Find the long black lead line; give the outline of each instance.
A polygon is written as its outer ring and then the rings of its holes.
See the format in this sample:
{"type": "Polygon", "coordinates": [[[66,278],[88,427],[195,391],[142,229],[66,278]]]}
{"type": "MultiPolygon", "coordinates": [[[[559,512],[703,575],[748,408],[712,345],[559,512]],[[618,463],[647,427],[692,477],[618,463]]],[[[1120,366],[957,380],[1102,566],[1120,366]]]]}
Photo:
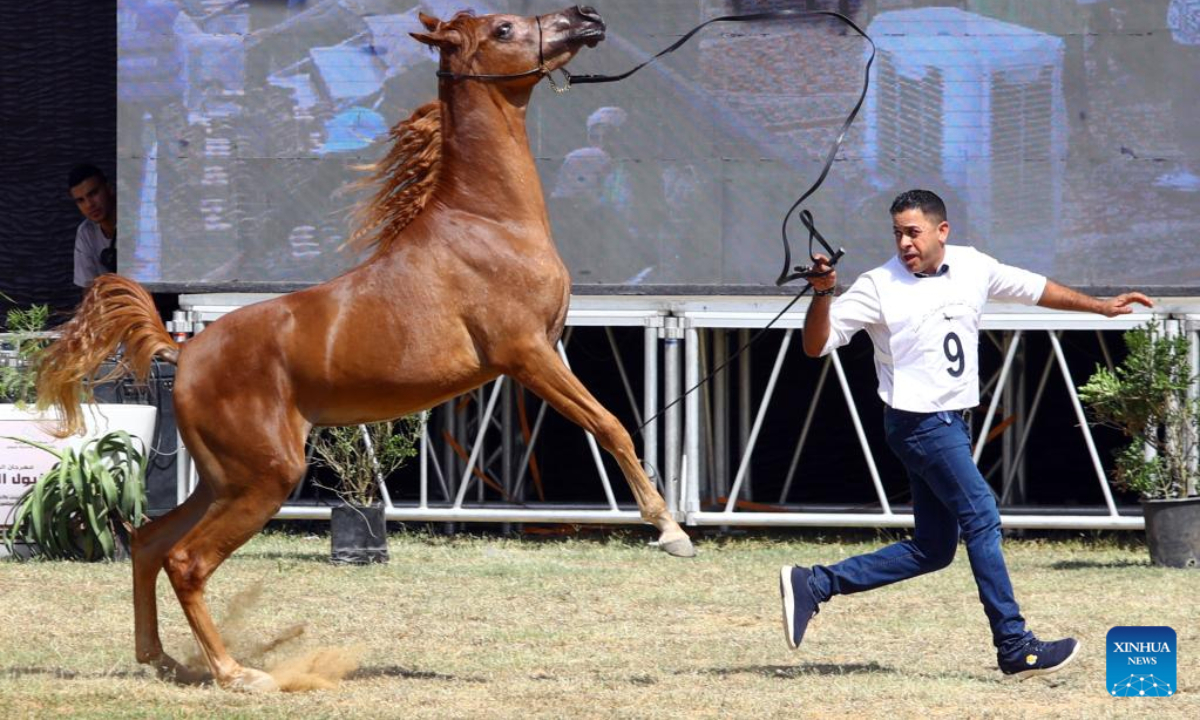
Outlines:
{"type": "Polygon", "coordinates": [[[722,363],[711,371],[703,378],[636,428],[637,431],[641,431],[651,422],[684,399],[688,395],[708,382],[744,352],[760,340],[763,336],[783,315],[789,311],[796,302],[812,288],[812,284],[806,284],[791,300],[769,323],[760,329],[744,344],[739,348],[722,363]]]}
{"type": "MultiPolygon", "coordinates": [[[[788,225],[793,215],[800,205],[820,188],[827,177],[848,131],[864,103],[869,87],[869,73],[876,55],[876,47],[873,41],[858,25],[842,14],[828,11],[808,11],[782,10],[778,11],[716,17],[699,24],[665,49],[627,71],[616,75],[573,75],[562,69],[566,82],[565,87],[554,86],[556,90],[569,89],[571,85],[616,82],[627,78],[662,57],[675,51],[708,25],[725,22],[748,22],[824,16],[836,18],[852,29],[870,44],[871,52],[864,70],[863,86],[856,103],[844,121],[827,154],[821,171],[817,179],[792,205],[785,214],[781,226],[781,236],[784,252],[783,266],[775,285],[780,286],[797,279],[808,279],[829,273],[813,271],[813,265],[801,265],[793,268],[788,225]]],[[[690,394],[705,384],[753,345],[813,287],[807,283],[781,311],[722,363],[698,382],[645,421],[635,429],[640,431],[690,394]]],[[[817,229],[811,212],[806,209],[800,212],[798,217],[809,233],[809,257],[815,266],[816,258],[813,252],[814,240],[828,252],[828,264],[832,269],[845,254],[844,249],[839,248],[835,251],[817,229]]]]}
{"type": "MultiPolygon", "coordinates": [[[[787,225],[800,205],[820,188],[831,170],[835,158],[843,143],[847,132],[864,104],[869,87],[869,73],[876,55],[876,46],[870,36],[848,17],[839,13],[828,11],[781,10],[777,11],[723,16],[710,19],[696,26],[662,51],[625,72],[615,75],[573,75],[562,69],[567,85],[616,82],[627,78],[664,56],[675,51],[708,25],[729,22],[748,22],[818,17],[822,16],[835,18],[853,30],[870,44],[871,52],[864,69],[863,87],[856,103],[844,121],[827,154],[821,171],[817,179],[793,204],[785,214],[781,226],[781,236],[784,252],[783,267],[775,283],[779,287],[793,280],[814,277],[811,266],[791,267],[791,251],[787,225]]],[[[813,262],[813,241],[818,242],[829,255],[830,267],[834,266],[844,254],[844,249],[834,250],[815,227],[812,214],[806,210],[800,213],[799,218],[809,232],[809,254],[813,262]]]]}

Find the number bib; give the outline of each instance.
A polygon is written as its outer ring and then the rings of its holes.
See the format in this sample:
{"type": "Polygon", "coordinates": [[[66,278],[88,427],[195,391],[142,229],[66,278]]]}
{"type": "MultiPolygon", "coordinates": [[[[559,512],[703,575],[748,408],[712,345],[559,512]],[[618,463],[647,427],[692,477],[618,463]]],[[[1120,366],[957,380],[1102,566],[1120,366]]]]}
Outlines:
{"type": "Polygon", "coordinates": [[[916,412],[930,412],[969,408],[978,405],[978,331],[983,308],[987,298],[987,277],[976,271],[969,262],[954,263],[948,255],[949,271],[939,276],[919,278],[907,272],[898,260],[871,271],[879,294],[883,317],[889,332],[888,351],[876,346],[876,365],[881,378],[888,377],[889,383],[881,382],[881,390],[890,385],[890,397],[883,398],[891,407],[916,412]]]}

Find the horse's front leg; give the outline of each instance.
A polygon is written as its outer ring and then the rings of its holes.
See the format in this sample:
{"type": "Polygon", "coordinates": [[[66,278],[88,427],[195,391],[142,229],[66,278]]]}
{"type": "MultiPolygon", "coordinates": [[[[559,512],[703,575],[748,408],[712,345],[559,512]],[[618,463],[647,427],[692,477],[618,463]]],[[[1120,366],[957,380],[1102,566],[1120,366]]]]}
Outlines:
{"type": "Polygon", "coordinates": [[[659,547],[673,556],[693,557],[695,550],[688,536],[671,515],[662,497],[645,473],[636,455],[633,442],[629,434],[616,418],[597,401],[562,361],[551,346],[542,342],[525,348],[505,372],[543,399],[563,415],[595,436],[600,445],[614,456],[634,494],[642,517],[660,531],[659,547]]]}

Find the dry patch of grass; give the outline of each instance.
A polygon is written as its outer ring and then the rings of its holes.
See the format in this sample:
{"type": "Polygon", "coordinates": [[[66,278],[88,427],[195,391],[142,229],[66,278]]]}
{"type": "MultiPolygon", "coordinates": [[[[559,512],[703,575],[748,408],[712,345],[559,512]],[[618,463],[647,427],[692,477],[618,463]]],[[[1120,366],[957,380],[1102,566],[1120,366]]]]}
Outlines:
{"type": "MultiPolygon", "coordinates": [[[[964,553],[943,572],[865,594],[837,598],[822,611],[801,651],[793,653],[783,644],[775,572],[784,563],[830,562],[883,544],[760,538],[702,540],[696,560],[676,560],[644,546],[639,536],[545,542],[393,535],[390,565],[348,569],[327,564],[328,539],[273,534],[257,537],[216,573],[207,593],[217,616],[235,615],[225,639],[268,667],[334,647],[359,657],[359,667],[332,689],[263,697],[164,683],[133,661],[131,585],[129,564],[0,563],[0,717],[427,717],[431,718],[588,717],[622,718],[909,717],[1200,717],[1200,624],[1196,610],[1200,574],[1150,567],[1145,548],[1109,542],[1007,541],[1006,552],[1021,606],[1033,630],[1044,637],[1077,636],[1084,644],[1082,658],[1061,674],[1019,683],[1002,682],[964,553]],[[1179,694],[1169,699],[1113,699],[1104,694],[1104,634],[1114,625],[1170,625],[1179,633],[1179,694]],[[302,636],[273,648],[296,624],[306,627],[302,636]]],[[[194,654],[190,633],[164,577],[159,589],[163,637],[169,653],[181,658],[194,654]]]]}

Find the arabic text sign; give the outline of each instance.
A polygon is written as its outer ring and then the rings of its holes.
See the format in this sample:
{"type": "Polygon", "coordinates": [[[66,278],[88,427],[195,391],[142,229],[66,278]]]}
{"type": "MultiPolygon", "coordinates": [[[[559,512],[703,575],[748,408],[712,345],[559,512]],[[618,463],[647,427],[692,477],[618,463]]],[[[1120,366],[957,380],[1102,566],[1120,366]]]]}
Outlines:
{"type": "Polygon", "coordinates": [[[55,456],[41,449],[27,445],[12,438],[25,438],[57,447],[65,447],[69,441],[51,438],[41,430],[37,421],[26,419],[0,418],[0,527],[7,527],[11,521],[10,515],[18,499],[43,475],[58,461],[55,456]]]}

